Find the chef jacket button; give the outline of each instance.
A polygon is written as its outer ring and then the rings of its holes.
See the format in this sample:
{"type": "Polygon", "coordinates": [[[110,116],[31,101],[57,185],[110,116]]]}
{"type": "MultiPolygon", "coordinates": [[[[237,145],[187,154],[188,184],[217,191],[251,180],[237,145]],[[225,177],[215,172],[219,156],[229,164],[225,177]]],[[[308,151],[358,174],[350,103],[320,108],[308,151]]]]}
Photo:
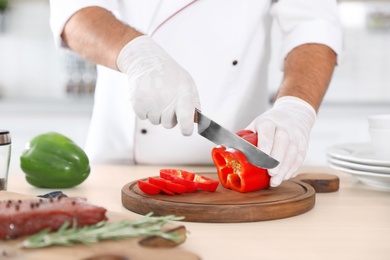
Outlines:
{"type": "Polygon", "coordinates": [[[232,63],[233,66],[237,65],[238,63],[237,59],[236,61],[235,59],[232,63]]]}
{"type": "Polygon", "coordinates": [[[141,129],[141,133],[144,134],[148,133],[147,132],[147,130],[145,129],[141,129]]]}

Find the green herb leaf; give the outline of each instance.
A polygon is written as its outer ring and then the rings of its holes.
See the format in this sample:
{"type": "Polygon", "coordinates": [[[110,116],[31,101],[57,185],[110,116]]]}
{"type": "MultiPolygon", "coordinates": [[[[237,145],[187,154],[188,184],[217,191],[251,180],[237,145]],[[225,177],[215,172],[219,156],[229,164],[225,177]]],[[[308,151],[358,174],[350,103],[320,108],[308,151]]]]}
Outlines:
{"type": "Polygon", "coordinates": [[[26,248],[38,248],[51,246],[55,245],[68,246],[78,243],[82,243],[86,245],[98,242],[102,240],[120,239],[143,236],[158,236],[173,241],[178,242],[182,239],[182,235],[175,233],[162,231],[162,227],[169,221],[177,221],[185,218],[172,215],[155,217],[152,217],[152,212],[139,219],[128,221],[128,220],[112,223],[107,223],[106,221],[102,221],[94,225],[79,227],[78,228],[75,220],[70,228],[70,223],[66,222],[55,232],[50,232],[49,228],[42,231],[31,236],[22,242],[22,246],[26,248]]]}

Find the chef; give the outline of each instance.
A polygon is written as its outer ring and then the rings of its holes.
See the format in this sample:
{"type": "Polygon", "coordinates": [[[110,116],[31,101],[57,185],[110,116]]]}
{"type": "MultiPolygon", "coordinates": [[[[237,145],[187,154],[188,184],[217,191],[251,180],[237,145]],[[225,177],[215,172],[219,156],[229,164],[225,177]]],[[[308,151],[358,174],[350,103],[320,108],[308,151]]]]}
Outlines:
{"type": "Polygon", "coordinates": [[[258,133],[258,147],[278,160],[280,164],[269,172],[271,176],[271,186],[277,186],[284,180],[291,178],[302,164],[306,155],[310,133],[316,118],[316,114],[328,87],[333,71],[342,48],[342,34],[339,21],[336,0],[175,0],[50,0],[51,26],[57,46],[70,49],[97,64],[98,75],[92,116],[85,149],[92,163],[112,162],[119,163],[178,165],[212,164],[211,151],[214,144],[195,133],[194,112],[196,108],[232,132],[248,128],[258,133]],[[279,58],[280,69],[285,73],[276,97],[271,104],[267,87],[267,78],[271,47],[277,46],[269,40],[272,22],[277,22],[283,37],[279,58]]]}

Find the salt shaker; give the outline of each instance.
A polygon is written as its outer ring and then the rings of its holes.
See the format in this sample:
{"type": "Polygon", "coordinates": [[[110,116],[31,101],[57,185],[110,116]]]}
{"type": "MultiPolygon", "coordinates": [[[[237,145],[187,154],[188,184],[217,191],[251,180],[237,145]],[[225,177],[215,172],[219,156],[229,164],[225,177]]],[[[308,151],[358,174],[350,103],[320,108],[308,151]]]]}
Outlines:
{"type": "Polygon", "coordinates": [[[0,130],[0,191],[2,190],[6,190],[7,188],[7,183],[9,166],[11,153],[11,136],[8,130],[0,130]]]}

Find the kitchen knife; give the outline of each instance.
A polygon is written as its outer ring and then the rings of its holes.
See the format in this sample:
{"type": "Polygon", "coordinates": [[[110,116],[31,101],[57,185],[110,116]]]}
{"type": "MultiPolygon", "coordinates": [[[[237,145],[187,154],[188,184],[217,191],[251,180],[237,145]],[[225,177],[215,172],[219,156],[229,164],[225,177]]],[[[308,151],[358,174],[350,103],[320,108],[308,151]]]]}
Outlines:
{"type": "Polygon", "coordinates": [[[250,143],[246,141],[246,140],[224,128],[204,115],[198,110],[196,110],[195,115],[195,122],[198,123],[198,133],[202,136],[218,145],[233,148],[239,150],[244,153],[249,162],[261,168],[271,169],[276,167],[279,163],[279,162],[250,143]]]}

